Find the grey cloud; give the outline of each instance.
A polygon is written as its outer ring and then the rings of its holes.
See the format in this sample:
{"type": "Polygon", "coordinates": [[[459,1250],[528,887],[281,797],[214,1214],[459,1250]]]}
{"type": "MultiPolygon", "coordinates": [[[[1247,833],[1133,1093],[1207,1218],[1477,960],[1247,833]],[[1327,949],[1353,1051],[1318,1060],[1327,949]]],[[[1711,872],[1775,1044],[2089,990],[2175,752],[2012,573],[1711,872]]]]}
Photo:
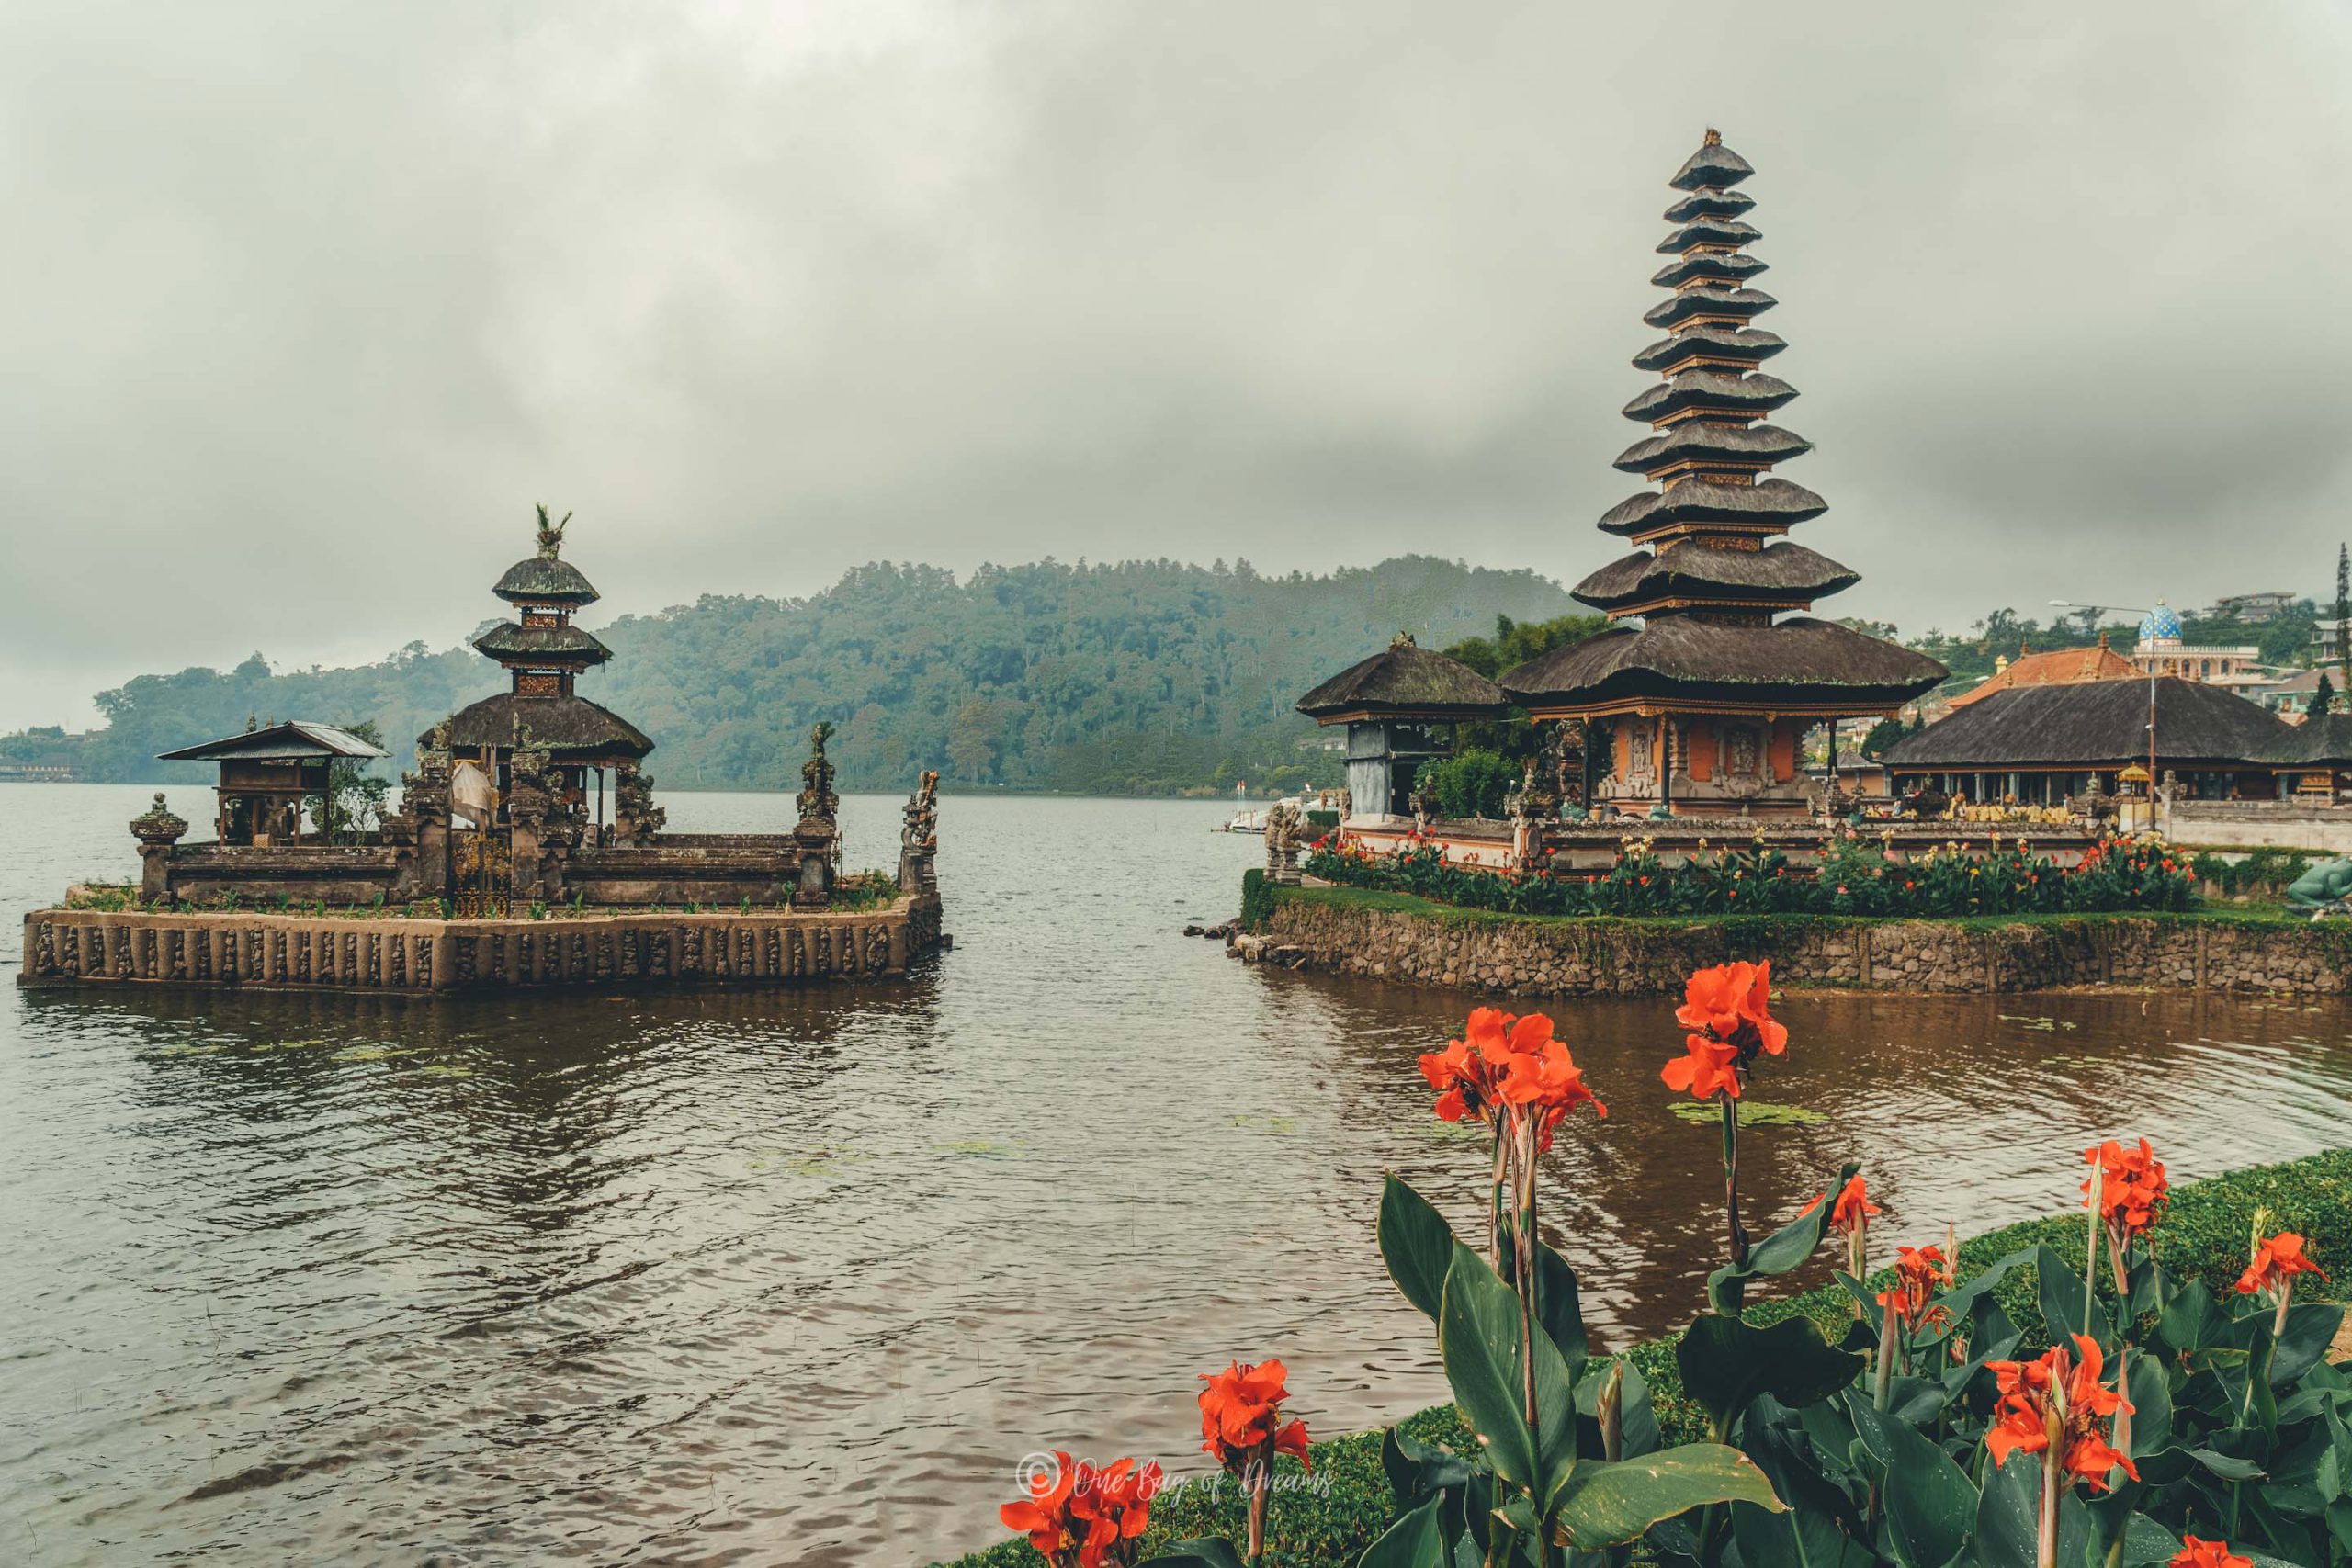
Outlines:
{"type": "Polygon", "coordinates": [[[1576,579],[1611,553],[1590,520],[1635,487],[1607,466],[1624,444],[1666,177],[1711,121],[1750,158],[1795,427],[1820,448],[1790,471],[1833,502],[1806,537],[1865,573],[1837,607],[1918,626],[2056,596],[2191,599],[2229,587],[2321,587],[2344,524],[2352,326],[2327,297],[2352,219],[2335,198],[2352,134],[2352,14],[2326,5],[1985,6],[1931,28],[1884,5],[1660,7],[872,3],[773,7],[603,3],[145,7],[22,0],[0,13],[0,182],[11,217],[0,390],[0,724],[67,716],[95,685],[187,661],[347,660],[464,631],[539,499],[579,512],[575,547],[617,614],[718,592],[808,592],[862,559],[1243,555],[1273,570],[1427,548],[1576,579]]]}

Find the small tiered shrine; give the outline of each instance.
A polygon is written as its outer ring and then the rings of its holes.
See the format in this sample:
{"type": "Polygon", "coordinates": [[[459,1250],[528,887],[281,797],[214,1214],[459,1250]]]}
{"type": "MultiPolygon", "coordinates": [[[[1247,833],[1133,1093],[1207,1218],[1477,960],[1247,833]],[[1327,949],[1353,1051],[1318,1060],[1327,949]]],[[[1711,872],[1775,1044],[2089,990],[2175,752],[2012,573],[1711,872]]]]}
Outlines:
{"type": "Polygon", "coordinates": [[[492,590],[515,610],[517,619],[502,622],[472,640],[472,647],[510,671],[510,690],[465,707],[420,740],[420,746],[481,767],[496,783],[498,821],[507,820],[516,778],[514,760],[519,750],[533,764],[530,782],[551,795],[546,806],[587,820],[594,842],[629,842],[660,828],[651,803],[651,779],[638,768],[655,745],[641,730],[605,707],[576,694],[579,675],[612,659],[611,651],[593,634],[572,624],[573,615],[601,596],[578,568],[560,557],[569,516],[556,523],[539,507],[536,554],[509,567],[492,590]],[[605,795],[608,778],[613,785],[610,816],[605,795]]]}
{"type": "Polygon", "coordinates": [[[1854,570],[1786,537],[1791,529],[1827,510],[1821,496],[1772,472],[1811,446],[1768,418],[1797,396],[1792,386],[1759,367],[1786,346],[1778,335],[1751,324],[1777,301],[1750,284],[1767,265],[1746,252],[1760,232],[1746,220],[1754,199],[1735,188],[1754,171],[1712,130],[1668,183],[1679,194],[1664,214],[1674,229],[1657,248],[1672,258],[1651,280],[1669,294],[1643,319],[1668,334],[1635,355],[1633,364],[1661,378],[1623,412],[1649,429],[1613,465],[1652,485],[1606,512],[1598,525],[1634,548],[1584,580],[1573,592],[1618,625],[1504,673],[1499,686],[1537,720],[1584,721],[1588,800],[1626,815],[1804,814],[1813,806],[1801,750],[1805,731],[1844,718],[1892,715],[1947,676],[1941,664],[1899,646],[1802,613],[1860,581],[1854,570]]]}

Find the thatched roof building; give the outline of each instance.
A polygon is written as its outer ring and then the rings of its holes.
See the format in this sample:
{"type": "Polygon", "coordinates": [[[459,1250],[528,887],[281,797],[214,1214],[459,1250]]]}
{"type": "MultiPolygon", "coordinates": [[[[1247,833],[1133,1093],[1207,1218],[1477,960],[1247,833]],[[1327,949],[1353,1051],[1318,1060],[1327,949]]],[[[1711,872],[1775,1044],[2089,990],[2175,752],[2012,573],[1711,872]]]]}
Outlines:
{"type": "Polygon", "coordinates": [[[1419,648],[1401,635],[1389,648],[1320,683],[1298,701],[1296,710],[1327,725],[1372,716],[1445,720],[1464,720],[1499,716],[1509,709],[1508,698],[1494,682],[1447,655],[1419,648]]]}

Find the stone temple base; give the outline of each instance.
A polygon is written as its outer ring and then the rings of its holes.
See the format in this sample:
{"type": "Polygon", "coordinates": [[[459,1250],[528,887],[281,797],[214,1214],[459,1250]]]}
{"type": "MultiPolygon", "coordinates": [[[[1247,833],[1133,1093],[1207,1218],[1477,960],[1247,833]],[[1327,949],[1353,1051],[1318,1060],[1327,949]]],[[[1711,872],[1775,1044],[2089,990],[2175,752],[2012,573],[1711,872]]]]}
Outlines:
{"type": "Polygon", "coordinates": [[[942,943],[940,898],[925,892],[876,909],[454,920],[369,917],[305,918],[239,912],[121,913],[51,908],[26,915],[20,985],[158,985],[429,993],[530,987],[603,987],[671,983],[749,987],[893,978],[942,943]]]}

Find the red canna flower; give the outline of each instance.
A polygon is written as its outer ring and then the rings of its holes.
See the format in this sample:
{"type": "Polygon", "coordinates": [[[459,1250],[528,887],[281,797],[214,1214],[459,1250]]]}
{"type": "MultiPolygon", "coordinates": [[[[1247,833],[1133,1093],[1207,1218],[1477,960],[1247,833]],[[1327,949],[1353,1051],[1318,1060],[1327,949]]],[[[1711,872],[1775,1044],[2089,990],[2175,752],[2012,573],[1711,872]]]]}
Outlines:
{"type": "Polygon", "coordinates": [[[2225,1541],[2203,1540],[2193,1535],[2184,1535],[2182,1549],[2167,1562],[2167,1568],[2253,1568],[2252,1560],[2245,1556],[2233,1554],[2225,1541]]]}
{"type": "Polygon", "coordinates": [[[1000,1507],[1000,1517],[1005,1527],[1023,1534],[1053,1568],[1132,1568],[1148,1521],[1149,1505],[1165,1480],[1159,1465],[1150,1462],[1136,1470],[1133,1458],[1124,1458],[1102,1469],[1073,1459],[1067,1452],[1056,1451],[1054,1468],[1029,1480],[1029,1497],[1000,1507]]]}
{"type": "Polygon", "coordinates": [[[1549,1145],[1552,1129],[1579,1104],[1590,1104],[1600,1117],[1607,1116],[1607,1109],[1582,1081],[1582,1073],[1563,1043],[1548,1038],[1552,1021],[1539,1014],[1521,1022],[1541,1022],[1545,1038],[1540,1048],[1514,1055],[1500,1088],[1500,1097],[1516,1115],[1536,1116],[1538,1135],[1544,1147],[1549,1145]]]}
{"type": "Polygon", "coordinates": [[[2013,1451],[2048,1456],[2055,1441],[2060,1484],[2081,1480],[2094,1492],[2107,1490],[2109,1472],[2120,1468],[2135,1481],[2139,1479],[2133,1461],[2109,1444],[2112,1416],[2131,1408],[2120,1393],[2100,1385],[2101,1357],[2096,1341],[2084,1335],[2074,1335],[2079,1359],[2057,1346],[2033,1362],[1996,1361],[1985,1363],[1996,1376],[2000,1396],[1985,1440],[1995,1465],[2003,1465],[2013,1451]]]}
{"type": "Polygon", "coordinates": [[[1856,1235],[1865,1227],[1867,1216],[1878,1214],[1881,1209],[1868,1201],[1865,1179],[1858,1173],[1841,1190],[1833,1209],[1829,1224],[1831,1228],[1849,1235],[1856,1235]]]}
{"type": "Polygon", "coordinates": [[[1704,1100],[1719,1090],[1731,1099],[1739,1097],[1738,1075],[1747,1072],[1758,1054],[1781,1055],[1786,1048],[1787,1030],[1769,1015],[1770,962],[1755,964],[1734,963],[1695,971],[1687,982],[1685,1004],[1677,1010],[1676,1020],[1693,1033],[1686,1039],[1686,1058],[1670,1062],[1662,1074],[1668,1086],[1704,1100]]]}
{"type": "Polygon", "coordinates": [[[2293,1276],[2311,1272],[2324,1280],[2329,1276],[2304,1254],[2305,1239],[2296,1233],[2283,1232],[2258,1242],[2252,1262],[2235,1284],[2239,1293],[2251,1294],[2266,1291],[2281,1291],[2287,1288],[2293,1276]]]}
{"type": "Polygon", "coordinates": [[[1950,1282],[1951,1270],[1941,1248],[1932,1246],[1924,1248],[1898,1247],[1895,1288],[1878,1293],[1876,1300],[1882,1307],[1891,1306],[1908,1328],[1916,1328],[1930,1318],[1929,1298],[1938,1285],[1950,1282]]]}
{"type": "MultiPolygon", "coordinates": [[[[2152,1229],[2159,1221],[2169,1200],[2165,1167],[2154,1158],[2146,1138],[2141,1138],[2136,1150],[2128,1150],[2113,1139],[2084,1153],[2086,1162],[2099,1166],[2099,1199],[2101,1218],[2120,1243],[2125,1245],[2152,1229]]],[[[2093,1183],[2087,1179],[2082,1185],[2087,1208],[2093,1183]]]]}
{"type": "Polygon", "coordinates": [[[1686,1036],[1686,1056],[1670,1060],[1662,1070],[1662,1079],[1671,1089],[1686,1090],[1702,1101],[1721,1092],[1736,1100],[1741,1094],[1737,1071],[1738,1053],[1736,1047],[1700,1033],[1686,1036]]]}
{"type": "Polygon", "coordinates": [[[1231,1363],[1224,1372],[1201,1375],[1207,1386],[1197,1398],[1203,1419],[1204,1450],[1215,1456],[1228,1472],[1242,1476],[1250,1465],[1269,1465],[1276,1453],[1292,1453],[1307,1463],[1307,1433],[1303,1422],[1295,1418],[1279,1426],[1279,1406],[1287,1397],[1285,1367],[1280,1359],[1271,1359],[1260,1364],[1231,1363]]]}
{"type": "MultiPolygon", "coordinates": [[[[1469,1013],[1463,1039],[1449,1042],[1443,1052],[1421,1055],[1419,1067],[1432,1088],[1442,1091],[1433,1110],[1441,1120],[1454,1123],[1466,1120],[1489,1121],[1502,1074],[1511,1056],[1510,1030],[1519,1020],[1494,1008],[1478,1008],[1469,1013]]],[[[1548,1038],[1549,1020],[1545,1020],[1543,1032],[1548,1038]]]]}

